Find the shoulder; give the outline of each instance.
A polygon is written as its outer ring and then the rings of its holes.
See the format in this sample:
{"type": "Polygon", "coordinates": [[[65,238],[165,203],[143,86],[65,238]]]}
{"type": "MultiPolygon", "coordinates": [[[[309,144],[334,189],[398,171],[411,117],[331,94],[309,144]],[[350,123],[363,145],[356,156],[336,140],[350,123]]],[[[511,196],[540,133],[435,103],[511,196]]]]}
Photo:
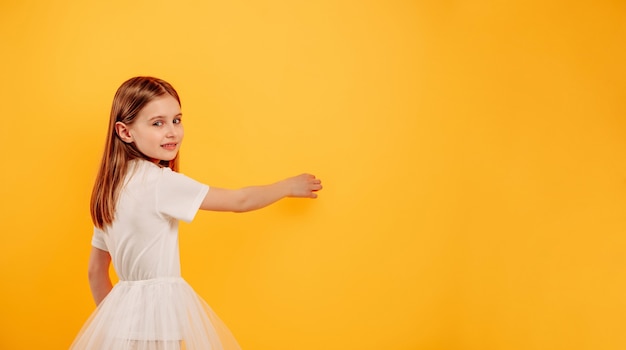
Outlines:
{"type": "Polygon", "coordinates": [[[159,182],[162,177],[163,171],[160,167],[146,160],[140,159],[135,159],[129,162],[126,177],[123,188],[126,190],[130,189],[135,190],[147,187],[153,187],[159,182]]]}
{"type": "Polygon", "coordinates": [[[182,173],[176,172],[167,167],[162,167],[149,161],[143,160],[134,160],[133,163],[129,169],[129,173],[133,174],[130,181],[153,182],[161,184],[165,183],[194,182],[197,181],[182,173]]]}
{"type": "Polygon", "coordinates": [[[137,177],[137,174],[141,177],[152,176],[150,177],[160,176],[169,170],[171,173],[171,169],[161,167],[149,161],[142,159],[136,159],[129,162],[128,172],[129,178],[137,177]]]}

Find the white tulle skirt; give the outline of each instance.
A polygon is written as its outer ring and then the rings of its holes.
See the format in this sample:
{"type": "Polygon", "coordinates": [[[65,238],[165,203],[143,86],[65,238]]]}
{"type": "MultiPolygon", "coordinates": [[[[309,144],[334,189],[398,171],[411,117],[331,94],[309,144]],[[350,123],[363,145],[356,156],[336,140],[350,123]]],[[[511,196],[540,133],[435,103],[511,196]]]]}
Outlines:
{"type": "Polygon", "coordinates": [[[227,328],[212,310],[205,301],[200,298],[186,281],[179,277],[172,277],[138,281],[119,281],[86,322],[69,349],[110,350],[181,350],[185,349],[204,350],[240,350],[238,343],[227,328]]]}

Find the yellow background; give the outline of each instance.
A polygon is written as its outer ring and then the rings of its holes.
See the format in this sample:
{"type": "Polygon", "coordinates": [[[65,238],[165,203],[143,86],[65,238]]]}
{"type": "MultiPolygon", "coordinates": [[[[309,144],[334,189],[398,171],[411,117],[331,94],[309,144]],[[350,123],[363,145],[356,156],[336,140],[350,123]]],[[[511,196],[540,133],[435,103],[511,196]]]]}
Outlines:
{"type": "Polygon", "coordinates": [[[626,349],[626,4],[622,1],[569,2],[512,0],[386,1],[108,1],[0,1],[1,200],[0,291],[0,349],[66,349],[94,307],[85,277],[92,228],[87,203],[100,159],[113,92],[125,79],[135,75],[154,75],[170,81],[181,93],[186,134],[182,152],[182,172],[212,186],[235,187],[269,182],[307,171],[322,177],[325,187],[317,201],[287,199],[265,210],[246,214],[200,212],[193,223],[180,226],[183,275],[226,322],[245,350],[394,349],[626,349]]]}

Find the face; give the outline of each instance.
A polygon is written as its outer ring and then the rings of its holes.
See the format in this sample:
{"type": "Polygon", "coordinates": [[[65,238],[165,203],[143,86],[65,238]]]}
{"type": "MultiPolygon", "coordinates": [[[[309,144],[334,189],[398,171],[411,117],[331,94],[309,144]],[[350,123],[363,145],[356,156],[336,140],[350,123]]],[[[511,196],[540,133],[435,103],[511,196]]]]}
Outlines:
{"type": "Polygon", "coordinates": [[[120,122],[116,123],[116,130],[124,142],[131,142],[135,144],[138,150],[155,162],[163,161],[169,161],[175,158],[180,148],[184,135],[183,126],[181,121],[182,115],[180,106],[175,98],[166,94],[150,102],[140,111],[131,125],[126,125],[120,122]]]}

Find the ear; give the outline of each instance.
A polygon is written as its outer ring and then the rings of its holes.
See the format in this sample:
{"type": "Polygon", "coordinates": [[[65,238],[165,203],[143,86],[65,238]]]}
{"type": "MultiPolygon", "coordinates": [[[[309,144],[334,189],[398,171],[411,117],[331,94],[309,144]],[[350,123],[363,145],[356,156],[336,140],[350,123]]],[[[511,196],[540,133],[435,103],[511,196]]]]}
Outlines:
{"type": "Polygon", "coordinates": [[[115,125],[115,130],[117,134],[122,140],[123,141],[127,143],[131,143],[133,142],[133,138],[131,134],[130,130],[127,125],[121,122],[116,122],[115,125]]]}

